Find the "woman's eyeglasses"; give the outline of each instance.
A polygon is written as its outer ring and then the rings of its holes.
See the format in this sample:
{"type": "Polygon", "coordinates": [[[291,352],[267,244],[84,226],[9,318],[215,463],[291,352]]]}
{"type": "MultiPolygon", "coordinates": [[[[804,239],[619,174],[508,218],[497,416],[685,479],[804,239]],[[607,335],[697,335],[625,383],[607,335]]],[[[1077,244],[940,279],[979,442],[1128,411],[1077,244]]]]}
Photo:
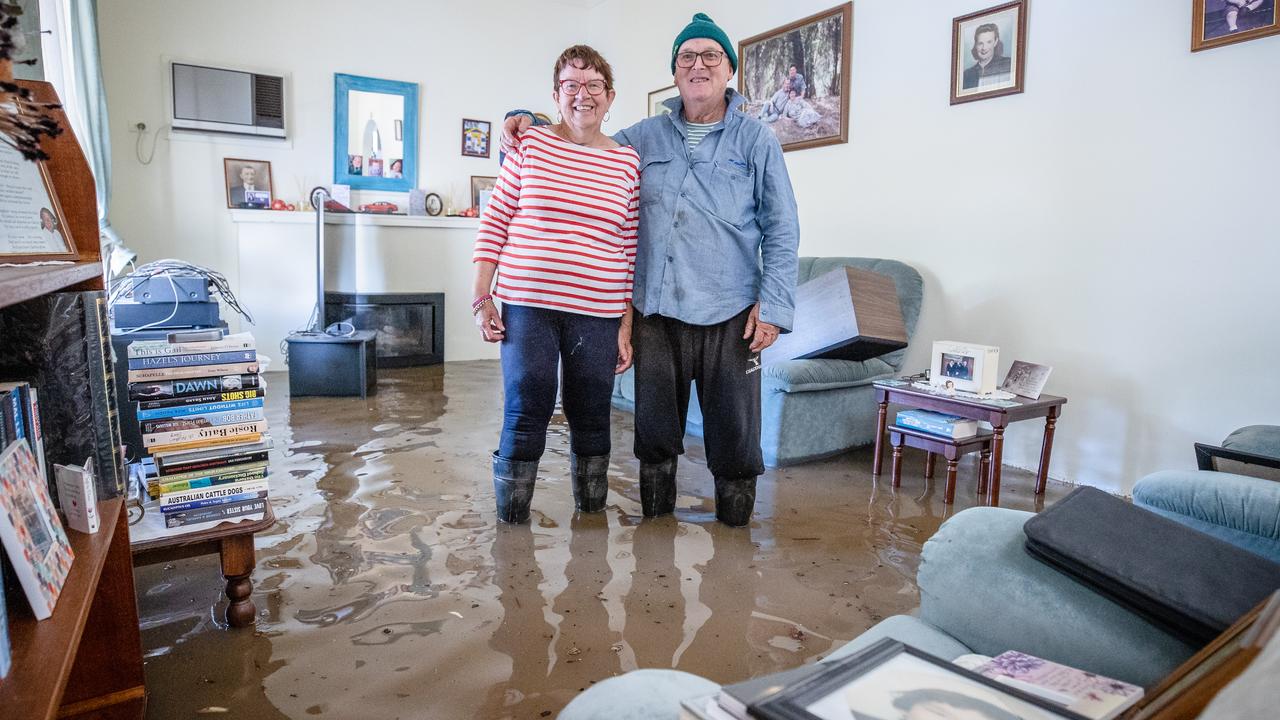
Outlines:
{"type": "Polygon", "coordinates": [[[602,94],[606,89],[606,83],[602,80],[590,80],[584,84],[576,80],[566,79],[558,82],[560,91],[569,95],[576,95],[584,86],[590,96],[595,96],[602,94]]]}
{"type": "Polygon", "coordinates": [[[690,52],[681,52],[676,55],[676,66],[683,68],[693,68],[697,58],[701,57],[703,64],[707,67],[714,67],[720,65],[726,54],[720,51],[709,50],[700,53],[690,52]]]}

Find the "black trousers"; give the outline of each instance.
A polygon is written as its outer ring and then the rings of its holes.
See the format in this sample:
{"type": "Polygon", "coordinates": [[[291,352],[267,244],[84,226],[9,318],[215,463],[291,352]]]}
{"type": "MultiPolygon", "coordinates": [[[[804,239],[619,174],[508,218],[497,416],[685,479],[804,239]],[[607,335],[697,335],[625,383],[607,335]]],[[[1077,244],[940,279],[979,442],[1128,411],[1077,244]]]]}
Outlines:
{"type": "Polygon", "coordinates": [[[742,339],[750,307],[728,320],[712,326],[691,325],[661,315],[635,316],[633,334],[635,353],[635,455],[644,463],[661,463],[685,452],[683,442],[692,381],[696,381],[704,423],[704,439],[709,469],[715,477],[736,478],[758,476],[764,469],[760,445],[760,372],[746,373],[752,366],[749,340],[742,339]]]}

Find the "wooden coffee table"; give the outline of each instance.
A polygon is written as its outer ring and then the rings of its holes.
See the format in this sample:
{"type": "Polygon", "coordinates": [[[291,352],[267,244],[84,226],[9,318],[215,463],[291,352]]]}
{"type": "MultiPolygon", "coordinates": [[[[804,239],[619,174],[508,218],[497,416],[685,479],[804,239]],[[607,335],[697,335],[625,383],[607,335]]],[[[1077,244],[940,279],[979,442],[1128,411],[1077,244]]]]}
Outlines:
{"type": "Polygon", "coordinates": [[[1016,397],[1010,401],[983,400],[952,395],[916,387],[905,381],[892,380],[874,382],[876,400],[879,406],[876,439],[873,461],[873,475],[880,476],[889,403],[950,414],[991,423],[992,429],[987,505],[998,506],[999,500],[1004,432],[1008,425],[1016,421],[1044,417],[1045,421],[1041,455],[1035,488],[1035,495],[1044,494],[1057,418],[1067,401],[1065,397],[1042,394],[1038,400],[1016,397]]]}
{"type": "Polygon", "coordinates": [[[135,566],[150,564],[215,553],[219,553],[222,573],[226,581],[225,593],[229,601],[225,616],[228,625],[239,628],[254,625],[257,609],[251,599],[252,587],[251,575],[256,566],[254,534],[271,528],[276,521],[269,502],[263,519],[236,523],[226,522],[209,529],[181,534],[163,534],[154,527],[161,514],[157,504],[151,501],[143,518],[130,532],[134,533],[131,549],[135,566]]]}

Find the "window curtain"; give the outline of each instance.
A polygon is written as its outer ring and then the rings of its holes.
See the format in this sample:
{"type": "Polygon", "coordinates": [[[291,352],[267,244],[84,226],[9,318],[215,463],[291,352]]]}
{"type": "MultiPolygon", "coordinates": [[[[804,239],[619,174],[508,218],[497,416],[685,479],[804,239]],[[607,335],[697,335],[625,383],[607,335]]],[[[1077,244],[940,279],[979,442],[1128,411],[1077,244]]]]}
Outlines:
{"type": "Polygon", "coordinates": [[[95,180],[99,223],[104,260],[110,261],[113,249],[118,253],[124,246],[108,220],[111,184],[111,154],[107,106],[102,74],[96,22],[96,0],[41,0],[42,27],[51,31],[43,38],[46,79],[54,85],[85,154],[95,180]]]}

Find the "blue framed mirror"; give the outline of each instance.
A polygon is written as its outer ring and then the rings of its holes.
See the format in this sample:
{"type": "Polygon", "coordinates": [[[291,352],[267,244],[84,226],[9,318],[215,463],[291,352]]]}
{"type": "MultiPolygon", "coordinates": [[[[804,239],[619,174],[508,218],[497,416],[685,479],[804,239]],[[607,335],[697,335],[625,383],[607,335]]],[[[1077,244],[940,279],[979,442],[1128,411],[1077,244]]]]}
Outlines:
{"type": "Polygon", "coordinates": [[[408,191],[417,185],[418,135],[418,87],[416,83],[392,81],[344,74],[335,74],[334,137],[334,182],[358,189],[389,191],[408,191]]]}

